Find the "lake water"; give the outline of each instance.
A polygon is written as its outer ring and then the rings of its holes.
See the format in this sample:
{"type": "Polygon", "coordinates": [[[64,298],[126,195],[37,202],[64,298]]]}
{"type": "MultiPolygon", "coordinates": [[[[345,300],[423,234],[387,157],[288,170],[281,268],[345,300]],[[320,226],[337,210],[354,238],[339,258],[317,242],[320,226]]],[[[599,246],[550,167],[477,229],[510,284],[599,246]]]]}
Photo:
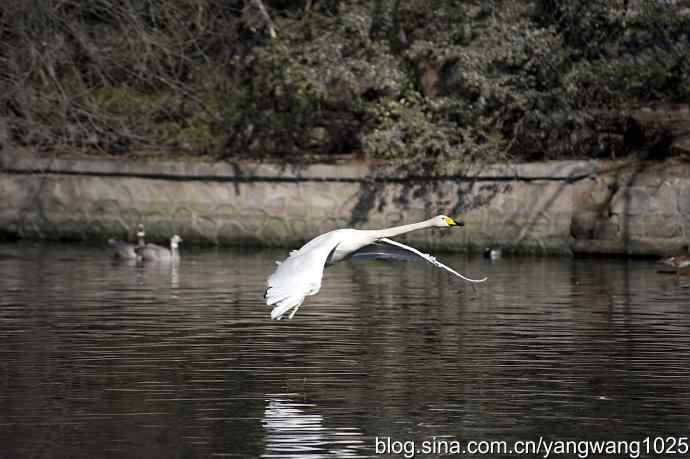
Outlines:
{"type": "MultiPolygon", "coordinates": [[[[318,458],[382,457],[383,443],[407,457],[425,441],[451,441],[594,440],[661,440],[665,444],[690,434],[690,279],[656,273],[659,266],[652,260],[540,258],[504,258],[496,262],[453,254],[438,254],[440,259],[467,275],[490,277],[475,290],[427,264],[410,262],[348,261],[327,269],[321,293],[308,299],[292,321],[271,321],[262,297],[266,278],[285,251],[205,250],[183,247],[182,262],[177,268],[112,263],[99,246],[0,244],[0,457],[117,458],[267,457],[318,458]]],[[[510,457],[505,452],[483,457],[510,457]]]]}

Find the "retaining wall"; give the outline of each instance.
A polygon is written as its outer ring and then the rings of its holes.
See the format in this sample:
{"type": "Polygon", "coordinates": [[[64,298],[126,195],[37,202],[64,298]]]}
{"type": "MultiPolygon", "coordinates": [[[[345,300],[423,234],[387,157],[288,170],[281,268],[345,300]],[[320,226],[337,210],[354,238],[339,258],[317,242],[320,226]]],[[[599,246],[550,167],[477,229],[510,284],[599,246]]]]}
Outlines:
{"type": "Polygon", "coordinates": [[[0,152],[0,234],[8,238],[85,239],[105,240],[110,237],[133,237],[137,223],[144,223],[149,240],[162,240],[177,232],[186,242],[229,245],[249,244],[294,247],[322,232],[341,227],[377,228],[418,221],[440,213],[462,217],[467,226],[452,231],[434,230],[412,233],[401,239],[427,249],[476,250],[488,246],[501,246],[510,251],[548,253],[598,253],[654,255],[678,251],[690,241],[690,164],[679,159],[662,163],[569,161],[470,168],[456,176],[437,178],[406,175],[396,170],[363,163],[279,167],[266,164],[139,161],[123,160],[52,159],[8,150],[0,152]]]}

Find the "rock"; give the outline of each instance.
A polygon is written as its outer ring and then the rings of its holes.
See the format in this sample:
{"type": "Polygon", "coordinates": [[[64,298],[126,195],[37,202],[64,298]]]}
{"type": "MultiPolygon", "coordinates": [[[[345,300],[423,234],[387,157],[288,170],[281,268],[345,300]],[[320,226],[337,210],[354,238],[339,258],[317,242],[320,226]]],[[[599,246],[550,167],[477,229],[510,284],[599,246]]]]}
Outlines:
{"type": "Polygon", "coordinates": [[[639,126],[642,144],[644,149],[663,149],[664,156],[677,155],[690,155],[690,107],[686,104],[659,104],[638,110],[632,113],[632,118],[639,126]]]}
{"type": "Polygon", "coordinates": [[[613,215],[610,219],[606,220],[602,219],[597,220],[594,229],[594,239],[601,240],[611,240],[618,239],[620,227],[619,220],[617,215],[613,215]]]}
{"type": "Polygon", "coordinates": [[[584,212],[579,212],[574,214],[571,223],[571,235],[577,239],[592,239],[594,236],[594,230],[598,220],[598,214],[595,212],[590,212],[586,211],[584,212]]]}

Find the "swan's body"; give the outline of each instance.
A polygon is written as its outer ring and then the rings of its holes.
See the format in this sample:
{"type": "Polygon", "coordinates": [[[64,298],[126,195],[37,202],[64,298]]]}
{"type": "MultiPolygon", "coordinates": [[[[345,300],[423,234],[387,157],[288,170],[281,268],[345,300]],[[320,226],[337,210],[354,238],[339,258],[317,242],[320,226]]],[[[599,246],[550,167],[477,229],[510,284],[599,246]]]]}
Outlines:
{"type": "Polygon", "coordinates": [[[272,306],[271,319],[280,319],[291,310],[290,319],[294,315],[307,296],[314,295],[319,292],[325,267],[354,255],[361,249],[379,243],[400,248],[471,282],[480,282],[487,279],[475,280],[466,278],[428,255],[422,253],[413,248],[389,239],[398,235],[425,228],[436,227],[444,228],[464,225],[444,215],[440,215],[422,222],[385,229],[375,230],[340,229],[325,233],[313,239],[298,250],[292,251],[287,259],[283,261],[268,279],[265,295],[267,305],[272,306]]]}
{"type": "Polygon", "coordinates": [[[137,248],[145,246],[145,234],[143,225],[138,225],[138,230],[136,234],[138,238],[138,243],[135,244],[120,240],[113,239],[109,239],[108,243],[111,248],[111,253],[114,258],[121,259],[137,259],[138,257],[136,252],[137,248]]]}
{"type": "Polygon", "coordinates": [[[137,247],[136,252],[137,256],[144,262],[149,262],[153,261],[160,262],[172,262],[179,261],[179,248],[178,250],[179,243],[183,241],[178,235],[174,235],[170,241],[170,247],[168,248],[155,244],[149,243],[142,247],[137,247]]]}

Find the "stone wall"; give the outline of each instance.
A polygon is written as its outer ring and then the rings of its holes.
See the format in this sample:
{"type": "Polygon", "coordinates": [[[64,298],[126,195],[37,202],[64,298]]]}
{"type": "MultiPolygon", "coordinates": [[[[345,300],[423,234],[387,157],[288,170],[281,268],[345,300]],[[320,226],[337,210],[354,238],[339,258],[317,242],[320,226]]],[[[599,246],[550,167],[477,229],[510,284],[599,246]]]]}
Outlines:
{"type": "Polygon", "coordinates": [[[118,160],[74,160],[39,157],[22,152],[0,151],[0,234],[8,238],[87,239],[104,240],[112,236],[132,238],[137,223],[144,223],[150,240],[163,240],[178,232],[187,243],[282,246],[293,247],[322,232],[345,226],[377,228],[421,220],[442,212],[464,218],[466,227],[451,231],[432,230],[413,233],[401,239],[422,247],[455,250],[477,250],[487,246],[500,246],[515,252],[559,253],[575,252],[655,255],[679,250],[690,241],[690,165],[679,160],[657,163],[574,161],[471,168],[457,176],[437,178],[407,176],[399,171],[364,164],[289,166],[245,163],[157,162],[118,160]]]}

